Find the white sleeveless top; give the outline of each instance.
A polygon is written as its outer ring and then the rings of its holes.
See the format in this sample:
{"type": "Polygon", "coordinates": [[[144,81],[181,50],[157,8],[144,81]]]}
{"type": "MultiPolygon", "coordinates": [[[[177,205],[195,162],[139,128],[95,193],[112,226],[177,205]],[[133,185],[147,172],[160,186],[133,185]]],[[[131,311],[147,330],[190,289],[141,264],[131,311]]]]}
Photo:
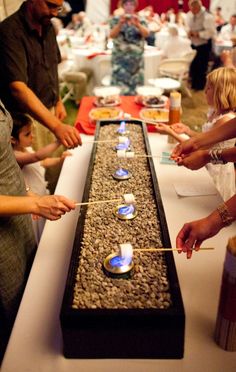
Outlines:
{"type": "MultiPolygon", "coordinates": [[[[234,195],[236,190],[235,185],[235,171],[233,162],[230,162],[226,164],[213,164],[209,163],[205,166],[212,177],[216,187],[224,200],[225,201],[234,195]]],[[[212,149],[220,149],[231,148],[235,146],[236,139],[234,138],[232,139],[226,140],[218,143],[213,146],[212,145],[212,149]]],[[[206,122],[202,127],[202,132],[206,132],[212,129],[217,121],[227,115],[226,113],[215,118],[211,121],[206,122]]],[[[222,128],[223,131],[223,125],[222,128]]]]}

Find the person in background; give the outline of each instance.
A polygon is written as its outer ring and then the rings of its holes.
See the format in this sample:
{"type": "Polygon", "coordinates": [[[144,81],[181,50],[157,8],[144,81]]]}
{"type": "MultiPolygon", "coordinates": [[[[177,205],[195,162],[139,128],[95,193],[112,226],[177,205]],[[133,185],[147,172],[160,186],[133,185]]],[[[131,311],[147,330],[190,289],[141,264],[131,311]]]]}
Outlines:
{"type": "Polygon", "coordinates": [[[146,21],[149,32],[149,36],[146,39],[147,44],[151,46],[155,46],[155,36],[156,32],[159,32],[161,28],[160,18],[158,14],[154,12],[153,6],[147,6],[138,12],[139,17],[143,17],[146,21]]]}
{"type": "Polygon", "coordinates": [[[113,17],[110,22],[110,36],[113,40],[112,59],[112,74],[111,85],[120,86],[122,90],[123,95],[136,95],[136,86],[144,84],[144,45],[145,39],[150,35],[145,20],[140,19],[135,12],[137,5],[137,0],[122,0],[121,2],[125,14],[118,17],[113,17]]]}
{"type": "MultiPolygon", "coordinates": [[[[208,121],[203,125],[202,130],[210,135],[213,128],[220,127],[223,132],[224,130],[224,126],[236,116],[234,111],[236,106],[236,70],[233,68],[222,67],[211,72],[207,77],[207,81],[205,89],[206,98],[210,109],[208,119],[208,121]]],[[[211,162],[207,165],[207,169],[213,179],[216,187],[225,201],[235,194],[235,173],[233,163],[224,164],[224,161],[216,162],[218,154],[220,155],[223,149],[233,147],[235,144],[235,138],[227,140],[218,143],[210,149],[209,154],[211,157],[211,162]]],[[[170,127],[179,133],[185,133],[191,137],[197,134],[187,126],[182,124],[174,124],[170,127]]],[[[184,165],[185,159],[177,158],[177,163],[184,165]]]]}
{"type": "Polygon", "coordinates": [[[66,29],[75,31],[80,27],[80,23],[78,13],[74,13],[71,15],[71,19],[69,23],[67,24],[66,29]]]}
{"type": "Polygon", "coordinates": [[[219,38],[223,40],[228,41],[236,38],[236,14],[232,14],[230,18],[229,23],[228,23],[223,26],[222,27],[219,33],[219,38]]]}
{"type": "Polygon", "coordinates": [[[176,14],[176,16],[175,23],[179,26],[177,27],[181,27],[185,29],[186,25],[185,22],[186,18],[186,14],[183,9],[183,4],[179,3],[178,4],[178,10],[176,14]]]}
{"type": "Polygon", "coordinates": [[[170,7],[169,7],[166,13],[167,22],[171,23],[175,23],[176,19],[175,11],[174,8],[170,7]]]}
{"type": "Polygon", "coordinates": [[[187,13],[185,21],[188,32],[188,35],[191,40],[192,48],[196,50],[196,55],[191,64],[190,69],[190,74],[192,89],[197,90],[203,90],[205,85],[206,79],[206,75],[208,67],[208,63],[210,58],[212,40],[216,34],[216,30],[213,15],[208,12],[202,5],[201,0],[190,0],[188,3],[190,11],[187,13]]]}
{"type": "Polygon", "coordinates": [[[9,113],[0,101],[0,209],[0,314],[0,363],[3,356],[18,309],[36,251],[36,247],[30,214],[43,217],[52,220],[58,220],[63,215],[71,210],[75,209],[75,202],[62,196],[52,195],[41,196],[35,195],[29,195],[29,191],[25,184],[22,173],[16,161],[11,144],[12,119],[9,113]]]}
{"type": "Polygon", "coordinates": [[[219,32],[224,24],[226,23],[224,18],[222,14],[222,8],[219,6],[217,6],[214,13],[214,19],[217,32],[219,32]]]}
{"type": "Polygon", "coordinates": [[[171,24],[168,27],[168,31],[169,35],[163,46],[162,50],[163,50],[165,59],[166,58],[179,58],[183,57],[187,54],[192,52],[193,50],[191,47],[191,43],[190,39],[180,36],[179,33],[177,25],[171,24]]]}
{"type": "MultiPolygon", "coordinates": [[[[13,115],[13,127],[11,135],[11,141],[17,162],[22,170],[25,182],[32,192],[38,195],[45,195],[49,194],[49,190],[47,188],[47,183],[45,179],[45,168],[52,167],[58,164],[62,164],[66,156],[72,155],[68,152],[64,152],[60,157],[48,158],[61,144],[58,140],[34,152],[31,146],[33,138],[32,133],[32,121],[29,116],[19,113],[13,115]]],[[[33,227],[37,244],[38,244],[42,233],[45,222],[45,219],[33,219],[33,227]]]]}
{"type": "MultiPolygon", "coordinates": [[[[57,16],[62,4],[62,0],[50,0],[46,2],[43,0],[26,0],[21,6],[19,10],[4,20],[0,25],[0,78],[1,82],[0,91],[0,97],[8,110],[12,113],[16,111],[22,112],[26,112],[34,118],[34,128],[35,134],[33,147],[36,150],[55,140],[55,135],[65,147],[72,148],[82,143],[79,133],[75,128],[65,124],[62,121],[66,116],[65,108],[59,96],[58,71],[58,64],[60,61],[60,55],[56,40],[55,32],[50,19],[57,16]]],[[[59,169],[56,175],[48,175],[50,189],[53,193],[56,184],[60,169],[59,169]]]]}
{"type": "Polygon", "coordinates": [[[72,15],[72,17],[71,22],[68,24],[66,28],[69,29],[73,30],[75,31],[74,35],[84,37],[82,36],[87,36],[91,34],[92,34],[92,24],[88,17],[87,17],[85,12],[81,11],[81,12],[72,15]]]}

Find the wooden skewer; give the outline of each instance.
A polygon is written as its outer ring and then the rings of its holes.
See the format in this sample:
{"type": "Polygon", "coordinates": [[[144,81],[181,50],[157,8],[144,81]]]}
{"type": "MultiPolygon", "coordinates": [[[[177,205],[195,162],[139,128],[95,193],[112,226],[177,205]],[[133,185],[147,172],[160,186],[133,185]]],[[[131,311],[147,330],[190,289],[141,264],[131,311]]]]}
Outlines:
{"type": "Polygon", "coordinates": [[[146,157],[155,158],[159,158],[163,159],[161,158],[171,160],[170,157],[170,156],[153,155],[148,155],[144,154],[146,155],[136,154],[138,155],[134,155],[134,157],[146,157]]]}
{"type": "MultiPolygon", "coordinates": [[[[161,247],[163,248],[147,248],[133,249],[134,252],[147,252],[164,251],[178,251],[181,249],[179,248],[167,248],[161,247]]],[[[200,247],[200,250],[214,250],[214,248],[212,247],[200,247]]]]}
{"type": "Polygon", "coordinates": [[[76,206],[88,205],[93,204],[111,203],[115,202],[119,202],[124,199],[120,198],[119,199],[117,198],[118,199],[113,199],[101,200],[95,201],[75,203],[76,206]]]}
{"type": "Polygon", "coordinates": [[[106,143],[117,142],[117,139],[112,139],[114,140],[98,140],[84,141],[83,144],[87,144],[98,143],[106,143]]]}

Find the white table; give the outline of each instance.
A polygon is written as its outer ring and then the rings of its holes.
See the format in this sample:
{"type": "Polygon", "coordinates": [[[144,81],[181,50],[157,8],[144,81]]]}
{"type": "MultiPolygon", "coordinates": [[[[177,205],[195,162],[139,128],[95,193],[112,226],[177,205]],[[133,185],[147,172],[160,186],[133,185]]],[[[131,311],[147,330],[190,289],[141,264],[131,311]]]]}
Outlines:
{"type": "MultiPolygon", "coordinates": [[[[118,372],[122,371],[137,372],[197,372],[201,371],[214,372],[235,372],[236,360],[236,353],[225,352],[216,345],[213,338],[225,249],[229,237],[236,234],[235,224],[221,231],[217,236],[209,239],[204,246],[214,246],[216,250],[194,253],[192,260],[186,260],[184,255],[174,254],[186,313],[185,352],[183,360],[91,360],[65,359],[62,353],[62,341],[59,317],[61,305],[79,210],[66,215],[60,220],[56,222],[47,222],[35,259],[2,366],[1,372],[69,372],[73,371],[86,372],[118,372]]],[[[172,245],[175,246],[175,236],[184,222],[205,216],[222,201],[218,195],[195,197],[177,197],[173,185],[176,180],[198,182],[202,180],[207,180],[211,181],[205,169],[194,172],[172,165],[162,165],[155,159],[155,166],[169,229],[172,245]]],[[[56,191],[57,194],[62,194],[79,201],[81,201],[92,144],[85,144],[81,147],[73,151],[74,156],[66,159],[62,171],[56,191]]],[[[167,150],[172,146],[167,144],[166,137],[150,133],[149,138],[153,154],[157,154],[163,150],[167,150]]]]}
{"type": "Polygon", "coordinates": [[[224,50],[231,50],[233,48],[233,44],[231,40],[215,40],[217,41],[213,42],[213,49],[215,53],[215,54],[219,56],[224,50]]]}
{"type": "MultiPolygon", "coordinates": [[[[96,85],[101,85],[102,78],[106,75],[111,75],[111,51],[107,51],[105,55],[99,54],[91,59],[88,59],[88,55],[89,56],[96,53],[102,53],[101,49],[99,49],[94,47],[90,49],[78,48],[71,49],[74,56],[74,69],[78,70],[85,67],[88,67],[92,69],[94,73],[94,80],[96,85]]],[[[163,52],[155,47],[149,46],[145,48],[144,57],[144,80],[146,85],[148,83],[148,79],[152,78],[156,78],[158,75],[158,71],[159,65],[163,55],[163,52]]]]}

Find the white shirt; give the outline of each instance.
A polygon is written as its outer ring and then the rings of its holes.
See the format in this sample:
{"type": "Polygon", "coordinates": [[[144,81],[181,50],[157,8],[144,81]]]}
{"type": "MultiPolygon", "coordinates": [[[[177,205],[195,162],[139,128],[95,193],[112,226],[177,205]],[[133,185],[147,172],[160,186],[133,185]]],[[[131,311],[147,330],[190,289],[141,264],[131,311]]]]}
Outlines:
{"type": "Polygon", "coordinates": [[[216,31],[214,19],[213,15],[206,11],[205,7],[201,7],[201,9],[198,14],[194,15],[191,11],[188,12],[186,16],[186,27],[188,31],[195,31],[199,33],[199,37],[193,37],[192,36],[191,41],[194,46],[198,46],[206,44],[209,39],[213,39],[216,35],[216,31]]]}
{"type": "Polygon", "coordinates": [[[231,24],[227,24],[225,25],[221,28],[220,34],[219,32],[219,37],[224,40],[231,40],[232,37],[236,37],[236,27],[235,25],[233,29],[231,24]]]}

